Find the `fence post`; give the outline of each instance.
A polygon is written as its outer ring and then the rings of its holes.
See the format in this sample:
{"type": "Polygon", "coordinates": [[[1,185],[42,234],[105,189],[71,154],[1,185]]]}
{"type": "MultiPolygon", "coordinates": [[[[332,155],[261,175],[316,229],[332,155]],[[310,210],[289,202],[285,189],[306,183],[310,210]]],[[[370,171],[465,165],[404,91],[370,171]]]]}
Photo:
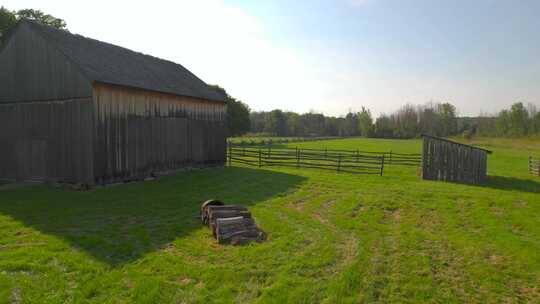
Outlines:
{"type": "Polygon", "coordinates": [[[261,148],[259,148],[259,169],[262,165],[261,154],[261,148]]]}
{"type": "Polygon", "coordinates": [[[537,173],[540,178],[540,158],[538,158],[537,161],[537,165],[538,165],[537,169],[537,173]]]}
{"type": "Polygon", "coordinates": [[[229,166],[231,166],[232,162],[232,147],[230,143],[228,147],[229,153],[228,158],[229,162],[229,166]]]}
{"type": "Polygon", "coordinates": [[[326,160],[327,157],[327,147],[325,147],[325,155],[324,156],[326,160]]]}
{"type": "Polygon", "coordinates": [[[297,164],[297,168],[299,168],[300,164],[299,166],[300,154],[300,149],[299,151],[298,147],[296,147],[297,164]]]}
{"type": "Polygon", "coordinates": [[[341,154],[338,154],[338,163],[337,170],[338,174],[340,172],[341,160],[341,154]]]}
{"type": "Polygon", "coordinates": [[[384,165],[385,161],[385,156],[383,153],[381,161],[381,165],[380,176],[383,176],[384,165]]]}
{"type": "Polygon", "coordinates": [[[392,150],[390,150],[390,157],[389,164],[392,164],[392,158],[393,160],[392,154],[392,150]]]}
{"type": "Polygon", "coordinates": [[[356,153],[356,163],[358,163],[359,154],[359,150],[357,148],[356,153]]]}

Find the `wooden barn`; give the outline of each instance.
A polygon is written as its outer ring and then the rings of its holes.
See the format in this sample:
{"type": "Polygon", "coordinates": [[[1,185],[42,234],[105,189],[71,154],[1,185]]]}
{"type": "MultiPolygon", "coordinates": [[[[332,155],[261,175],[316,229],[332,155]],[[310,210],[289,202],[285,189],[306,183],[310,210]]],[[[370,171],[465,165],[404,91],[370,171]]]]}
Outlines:
{"type": "Polygon", "coordinates": [[[487,178],[487,155],[492,153],[491,151],[477,147],[456,142],[447,139],[426,135],[422,135],[423,139],[422,172],[423,179],[430,180],[438,180],[451,182],[477,184],[485,182],[487,178]]]}
{"type": "Polygon", "coordinates": [[[5,43],[0,48],[0,178],[23,180],[38,180],[89,185],[144,178],[156,172],[177,170],[187,166],[225,163],[226,154],[225,98],[181,65],[29,21],[21,21],[7,36],[5,43]]]}

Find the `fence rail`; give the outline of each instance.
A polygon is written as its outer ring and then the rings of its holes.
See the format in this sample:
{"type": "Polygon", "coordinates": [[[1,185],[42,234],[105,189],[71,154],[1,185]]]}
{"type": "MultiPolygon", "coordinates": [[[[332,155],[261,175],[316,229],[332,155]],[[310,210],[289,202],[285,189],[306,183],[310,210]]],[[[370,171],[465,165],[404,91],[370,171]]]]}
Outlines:
{"type": "Polygon", "coordinates": [[[326,150],[324,151],[311,149],[259,147],[240,147],[228,146],[228,158],[229,164],[235,162],[247,165],[262,167],[267,166],[296,167],[294,168],[311,168],[358,174],[375,174],[382,175],[384,170],[385,155],[379,155],[356,153],[352,153],[348,151],[337,152],[336,150],[326,150]]]}
{"type": "Polygon", "coordinates": [[[528,165],[529,173],[538,176],[540,176],[540,157],[536,158],[529,156],[529,160],[528,165]]]}
{"type": "Polygon", "coordinates": [[[270,146],[247,146],[229,145],[229,149],[234,149],[233,157],[237,157],[236,152],[243,151],[242,156],[252,156],[253,151],[257,151],[261,149],[263,156],[267,154],[275,159],[284,160],[296,155],[297,151],[300,150],[302,158],[309,158],[313,160],[328,161],[326,160],[340,158],[344,161],[349,160],[353,160],[357,162],[361,161],[366,162],[378,163],[381,157],[385,157],[385,165],[414,166],[420,166],[422,162],[422,155],[417,153],[397,153],[390,151],[368,151],[354,150],[334,149],[292,148],[281,147],[277,148],[270,146]]]}
{"type": "Polygon", "coordinates": [[[234,162],[246,165],[262,167],[265,166],[276,166],[302,168],[312,168],[359,174],[374,174],[383,175],[385,165],[395,165],[416,166],[421,163],[421,158],[420,154],[410,154],[387,152],[380,152],[352,150],[286,148],[237,146],[229,145],[227,158],[230,165],[234,162]]]}

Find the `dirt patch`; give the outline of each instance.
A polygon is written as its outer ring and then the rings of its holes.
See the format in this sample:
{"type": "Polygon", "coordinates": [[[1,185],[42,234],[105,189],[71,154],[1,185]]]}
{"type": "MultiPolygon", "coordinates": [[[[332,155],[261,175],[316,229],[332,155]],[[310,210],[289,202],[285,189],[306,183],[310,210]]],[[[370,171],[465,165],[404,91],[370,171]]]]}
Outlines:
{"type": "Polygon", "coordinates": [[[401,209],[397,208],[384,208],[383,211],[383,217],[382,219],[383,223],[396,222],[400,222],[402,214],[401,213],[401,209]]]}
{"type": "Polygon", "coordinates": [[[489,255],[487,259],[488,259],[489,263],[493,265],[500,265],[505,263],[506,258],[504,256],[498,255],[489,255]]]}
{"type": "Polygon", "coordinates": [[[307,196],[296,200],[290,203],[290,206],[294,209],[301,212],[304,211],[304,208],[307,201],[312,198],[311,196],[307,196]]]}
{"type": "Polygon", "coordinates": [[[183,286],[187,285],[193,282],[194,281],[190,278],[186,277],[182,277],[178,279],[178,283],[183,286]]]}
{"type": "Polygon", "coordinates": [[[343,261],[342,264],[344,265],[348,265],[354,262],[358,254],[358,242],[357,238],[353,237],[351,237],[346,240],[342,246],[343,258],[342,256],[343,261]]]}
{"type": "Polygon", "coordinates": [[[353,209],[350,214],[350,217],[355,217],[360,213],[364,211],[365,209],[364,205],[362,203],[358,203],[353,209]]]}
{"type": "Polygon", "coordinates": [[[314,218],[323,224],[328,225],[329,223],[328,219],[327,219],[320,214],[319,212],[315,212],[313,215],[314,218]]]}
{"type": "Polygon", "coordinates": [[[337,202],[337,199],[332,199],[327,201],[326,201],[322,203],[321,207],[325,208],[329,208],[330,207],[337,202]]]}
{"type": "Polygon", "coordinates": [[[515,201],[514,204],[514,206],[519,207],[525,207],[529,204],[525,201],[515,201]]]}
{"type": "Polygon", "coordinates": [[[518,297],[525,303],[538,303],[540,300],[540,289],[536,286],[533,287],[529,286],[524,286],[520,288],[518,292],[519,292],[518,297]]]}

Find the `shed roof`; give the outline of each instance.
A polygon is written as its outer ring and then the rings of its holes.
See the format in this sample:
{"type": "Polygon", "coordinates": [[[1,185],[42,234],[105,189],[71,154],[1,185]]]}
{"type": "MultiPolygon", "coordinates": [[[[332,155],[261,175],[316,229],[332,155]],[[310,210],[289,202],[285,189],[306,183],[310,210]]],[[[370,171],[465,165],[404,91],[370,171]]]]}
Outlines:
{"type": "Polygon", "coordinates": [[[140,53],[118,46],[78,35],[28,20],[23,20],[39,33],[48,41],[54,44],[58,50],[64,54],[68,59],[80,68],[82,73],[92,82],[101,82],[155,91],[216,101],[225,101],[225,96],[214,90],[192,73],[181,65],[176,63],[140,53]]]}
{"type": "Polygon", "coordinates": [[[458,145],[480,150],[484,151],[489,154],[493,153],[491,152],[493,151],[489,150],[475,146],[465,144],[454,141],[444,138],[434,136],[425,134],[421,134],[422,137],[426,137],[438,140],[447,142],[458,145]]]}

